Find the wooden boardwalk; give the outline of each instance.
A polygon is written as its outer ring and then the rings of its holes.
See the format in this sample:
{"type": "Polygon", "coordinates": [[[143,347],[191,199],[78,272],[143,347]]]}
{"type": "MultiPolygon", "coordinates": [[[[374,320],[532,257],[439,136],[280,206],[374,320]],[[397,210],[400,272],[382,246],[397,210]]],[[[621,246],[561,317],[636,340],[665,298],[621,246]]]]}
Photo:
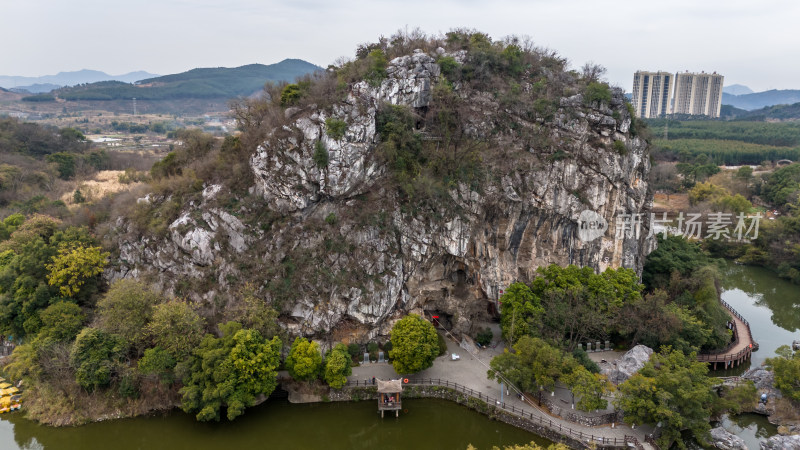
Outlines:
{"type": "Polygon", "coordinates": [[[753,340],[749,324],[745,318],[723,300],[719,300],[728,311],[732,318],[734,339],[728,348],[720,352],[698,355],[698,361],[711,363],[712,370],[725,369],[738,366],[751,357],[751,353],[758,348],[758,344],[753,340]]]}

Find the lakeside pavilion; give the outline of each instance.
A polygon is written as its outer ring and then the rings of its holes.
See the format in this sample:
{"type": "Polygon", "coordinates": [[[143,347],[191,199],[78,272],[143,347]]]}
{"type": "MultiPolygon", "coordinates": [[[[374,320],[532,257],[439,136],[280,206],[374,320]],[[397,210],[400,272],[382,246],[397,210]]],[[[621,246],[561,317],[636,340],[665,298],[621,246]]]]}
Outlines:
{"type": "Polygon", "coordinates": [[[378,410],[380,411],[382,419],[384,416],[384,411],[395,411],[396,417],[399,417],[399,412],[402,408],[401,398],[402,386],[402,379],[392,380],[385,380],[376,379],[377,384],[378,402],[378,410]]]}

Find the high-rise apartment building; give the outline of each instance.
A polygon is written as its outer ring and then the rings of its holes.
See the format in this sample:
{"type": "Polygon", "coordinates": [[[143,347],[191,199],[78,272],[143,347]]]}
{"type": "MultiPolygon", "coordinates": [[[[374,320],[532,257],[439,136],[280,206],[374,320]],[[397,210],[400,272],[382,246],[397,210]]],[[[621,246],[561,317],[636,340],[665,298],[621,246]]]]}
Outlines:
{"type": "Polygon", "coordinates": [[[667,72],[657,72],[637,71],[634,76],[633,91],[631,102],[635,110],[636,116],[640,118],[655,118],[670,114],[706,115],[712,118],[719,117],[721,108],[723,83],[724,77],[716,73],[692,73],[686,72],[673,75],[667,72]]]}
{"type": "Polygon", "coordinates": [[[675,74],[674,99],[671,112],[675,114],[706,115],[713,118],[719,117],[721,108],[723,83],[724,77],[715,72],[711,74],[703,73],[691,73],[687,72],[675,74]]]}
{"type": "Polygon", "coordinates": [[[669,104],[671,97],[672,83],[673,75],[668,72],[657,72],[637,71],[634,76],[633,89],[633,93],[631,101],[634,107],[636,116],[642,118],[654,118],[662,116],[669,112],[669,104]]]}

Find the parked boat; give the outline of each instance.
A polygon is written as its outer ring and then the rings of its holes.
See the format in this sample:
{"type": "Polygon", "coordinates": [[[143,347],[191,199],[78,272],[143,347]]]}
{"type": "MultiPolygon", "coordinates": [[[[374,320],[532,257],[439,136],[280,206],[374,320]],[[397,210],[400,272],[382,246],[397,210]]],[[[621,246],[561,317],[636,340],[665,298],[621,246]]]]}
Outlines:
{"type": "Polygon", "coordinates": [[[0,413],[3,413],[20,410],[21,406],[21,397],[19,389],[6,381],[4,378],[0,377],[0,413]]]}

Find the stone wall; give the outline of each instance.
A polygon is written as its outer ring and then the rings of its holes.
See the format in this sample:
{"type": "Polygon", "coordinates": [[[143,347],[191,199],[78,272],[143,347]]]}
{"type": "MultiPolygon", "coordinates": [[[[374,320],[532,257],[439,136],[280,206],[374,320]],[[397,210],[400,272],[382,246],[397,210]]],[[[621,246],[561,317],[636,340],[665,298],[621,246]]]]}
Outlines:
{"type": "MultiPolygon", "coordinates": [[[[563,443],[573,448],[591,448],[583,441],[569,435],[566,431],[562,433],[531,420],[515,415],[485,401],[470,396],[448,387],[441,386],[405,385],[402,395],[404,399],[419,398],[432,398],[448,400],[455,402],[487,416],[493,420],[497,420],[527,431],[555,442],[563,443]]],[[[371,386],[364,387],[358,386],[350,386],[339,390],[331,389],[329,396],[330,401],[377,401],[376,388],[371,386]]],[[[621,441],[617,446],[612,445],[604,446],[598,444],[595,449],[626,447],[621,441]]]]}
{"type": "Polygon", "coordinates": [[[587,426],[597,426],[623,422],[620,412],[616,412],[593,416],[587,416],[564,406],[559,405],[557,402],[543,396],[542,400],[542,404],[548,408],[551,414],[562,418],[570,422],[576,423],[587,426]]]}

